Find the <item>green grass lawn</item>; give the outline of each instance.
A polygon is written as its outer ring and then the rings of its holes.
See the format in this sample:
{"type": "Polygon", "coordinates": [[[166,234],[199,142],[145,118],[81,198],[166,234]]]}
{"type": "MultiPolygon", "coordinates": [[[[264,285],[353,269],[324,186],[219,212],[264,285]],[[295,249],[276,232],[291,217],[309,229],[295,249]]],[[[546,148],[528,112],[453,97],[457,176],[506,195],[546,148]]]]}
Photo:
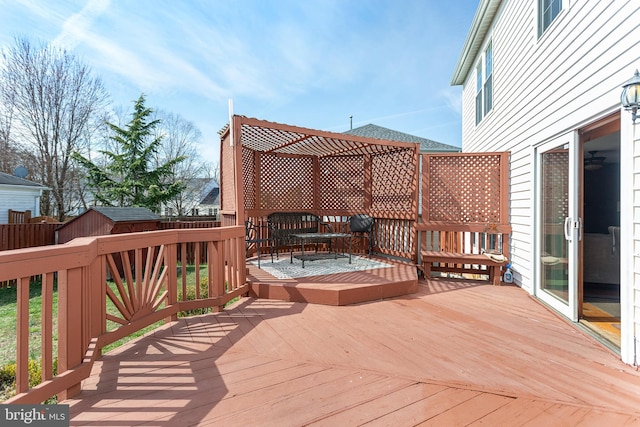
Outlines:
{"type": "MultiPolygon", "coordinates": [[[[16,360],[16,354],[17,340],[16,336],[17,328],[17,288],[14,287],[0,289],[0,366],[3,366],[16,360]]],[[[30,331],[29,344],[29,352],[30,358],[39,359],[41,355],[41,338],[40,331],[42,306],[41,301],[41,283],[38,281],[32,283],[30,287],[29,314],[29,327],[30,331]]],[[[54,353],[57,353],[57,316],[53,316],[53,331],[54,353]]],[[[57,313],[57,286],[54,285],[53,301],[54,313],[57,313]]]]}

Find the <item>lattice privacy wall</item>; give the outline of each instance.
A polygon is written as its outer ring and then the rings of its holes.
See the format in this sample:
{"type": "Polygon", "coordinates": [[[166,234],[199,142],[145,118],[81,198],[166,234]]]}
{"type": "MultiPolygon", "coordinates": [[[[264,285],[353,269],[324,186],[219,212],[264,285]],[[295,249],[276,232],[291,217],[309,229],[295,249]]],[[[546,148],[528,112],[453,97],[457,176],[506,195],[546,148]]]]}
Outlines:
{"type": "Polygon", "coordinates": [[[402,149],[397,151],[372,156],[372,168],[371,211],[374,215],[378,213],[391,213],[397,215],[405,214],[412,215],[417,205],[417,193],[414,182],[415,171],[418,160],[414,150],[408,149],[402,149]]]}
{"type": "Polygon", "coordinates": [[[364,156],[359,155],[357,156],[326,157],[320,159],[320,190],[321,194],[320,201],[322,211],[341,210],[364,211],[365,205],[365,163],[364,156]]]}
{"type": "Polygon", "coordinates": [[[242,167],[244,191],[245,209],[256,209],[256,198],[255,175],[255,157],[256,153],[243,147],[242,152],[242,167]]]}
{"type": "Polygon", "coordinates": [[[569,211],[568,200],[569,174],[568,176],[569,164],[569,160],[568,151],[563,151],[545,153],[542,157],[542,189],[543,193],[542,197],[543,203],[543,223],[548,224],[562,224],[567,216],[569,211]]]}
{"type": "Polygon", "coordinates": [[[427,211],[422,213],[426,222],[484,223],[495,224],[500,223],[501,197],[500,193],[501,185],[501,154],[484,154],[482,155],[455,155],[447,156],[429,155],[427,175],[429,182],[428,188],[422,190],[427,199],[427,211]]]}
{"type": "Polygon", "coordinates": [[[220,184],[221,196],[221,210],[232,211],[236,209],[235,200],[235,176],[234,172],[235,164],[233,160],[233,155],[234,147],[230,147],[229,142],[229,137],[221,141],[221,164],[226,167],[221,168],[220,184]]]}
{"type": "Polygon", "coordinates": [[[260,188],[259,203],[258,209],[289,210],[312,210],[314,206],[314,182],[313,159],[309,157],[292,157],[276,155],[262,154],[260,164],[260,179],[258,184],[260,188]]]}

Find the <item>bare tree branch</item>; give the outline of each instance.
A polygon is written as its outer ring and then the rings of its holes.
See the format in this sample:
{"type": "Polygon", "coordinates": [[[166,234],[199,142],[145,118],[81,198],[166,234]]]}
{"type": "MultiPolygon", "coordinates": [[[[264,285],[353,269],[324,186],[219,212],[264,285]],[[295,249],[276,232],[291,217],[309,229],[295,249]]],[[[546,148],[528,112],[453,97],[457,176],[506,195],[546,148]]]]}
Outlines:
{"type": "Polygon", "coordinates": [[[72,173],[73,165],[71,158],[72,152],[86,150],[91,136],[98,126],[100,116],[107,103],[108,95],[100,79],[92,77],[90,69],[69,52],[46,45],[34,48],[27,39],[16,39],[15,45],[2,52],[3,60],[0,83],[1,101],[13,108],[16,138],[26,146],[31,146],[35,155],[36,170],[32,171],[32,179],[42,183],[52,190],[41,199],[41,214],[56,217],[63,220],[71,206],[69,196],[70,181],[77,178],[77,174],[72,173]]]}

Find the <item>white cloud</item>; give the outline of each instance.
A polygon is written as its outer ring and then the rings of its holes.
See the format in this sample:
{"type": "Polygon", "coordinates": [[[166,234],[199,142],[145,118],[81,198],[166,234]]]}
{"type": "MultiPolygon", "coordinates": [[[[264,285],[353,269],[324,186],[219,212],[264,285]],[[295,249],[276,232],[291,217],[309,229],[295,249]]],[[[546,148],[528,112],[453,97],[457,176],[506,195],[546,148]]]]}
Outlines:
{"type": "Polygon", "coordinates": [[[453,112],[458,116],[462,116],[462,95],[460,89],[455,87],[449,87],[444,89],[438,93],[439,97],[444,99],[445,103],[449,108],[453,112]]]}
{"type": "Polygon", "coordinates": [[[73,49],[85,39],[88,33],[90,33],[93,22],[109,8],[110,0],[89,0],[81,11],[70,16],[62,25],[62,30],[51,44],[64,46],[69,49],[73,49]]]}

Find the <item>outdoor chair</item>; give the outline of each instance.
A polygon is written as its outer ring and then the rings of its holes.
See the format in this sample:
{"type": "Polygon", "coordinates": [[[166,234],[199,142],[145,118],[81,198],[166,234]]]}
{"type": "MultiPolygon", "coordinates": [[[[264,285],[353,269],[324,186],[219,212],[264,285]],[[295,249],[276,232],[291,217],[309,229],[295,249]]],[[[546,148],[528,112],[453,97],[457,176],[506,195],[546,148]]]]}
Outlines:
{"type": "Polygon", "coordinates": [[[368,248],[369,258],[372,254],[373,242],[373,235],[374,219],[370,216],[366,214],[357,214],[349,217],[347,220],[348,232],[352,234],[352,238],[368,239],[368,248]]]}
{"type": "Polygon", "coordinates": [[[258,226],[248,219],[245,223],[245,233],[246,255],[247,258],[249,254],[249,250],[252,245],[255,245],[258,262],[258,268],[260,268],[261,249],[262,243],[268,243],[270,253],[272,262],[273,262],[273,254],[271,240],[268,236],[269,231],[267,226],[258,226]],[[259,231],[264,230],[262,233],[259,231]]]}

